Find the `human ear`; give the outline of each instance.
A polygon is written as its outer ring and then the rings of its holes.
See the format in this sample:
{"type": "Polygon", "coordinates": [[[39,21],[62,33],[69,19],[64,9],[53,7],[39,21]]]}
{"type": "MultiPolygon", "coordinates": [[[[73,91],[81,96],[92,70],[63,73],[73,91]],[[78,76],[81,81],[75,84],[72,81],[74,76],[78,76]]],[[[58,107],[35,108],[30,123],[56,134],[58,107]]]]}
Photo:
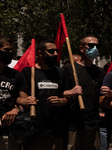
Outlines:
{"type": "Polygon", "coordinates": [[[81,45],[80,44],[79,49],[82,53],[84,52],[83,48],[85,48],[81,45]]]}
{"type": "Polygon", "coordinates": [[[42,54],[41,50],[38,50],[36,54],[37,54],[38,57],[42,56],[42,54]]]}

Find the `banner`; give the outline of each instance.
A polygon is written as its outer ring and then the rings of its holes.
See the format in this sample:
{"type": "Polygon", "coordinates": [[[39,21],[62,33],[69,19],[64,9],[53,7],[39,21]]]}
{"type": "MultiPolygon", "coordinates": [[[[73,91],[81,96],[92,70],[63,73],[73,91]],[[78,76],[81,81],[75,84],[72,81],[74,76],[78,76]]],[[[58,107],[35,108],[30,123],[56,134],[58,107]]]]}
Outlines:
{"type": "Polygon", "coordinates": [[[55,43],[58,50],[59,48],[59,54],[58,55],[57,62],[60,62],[62,52],[62,48],[63,44],[65,41],[66,37],[68,37],[68,35],[65,23],[64,15],[62,14],[60,14],[61,20],[61,21],[58,28],[57,35],[56,34],[55,43]]]}
{"type": "Polygon", "coordinates": [[[32,41],[31,45],[26,51],[23,55],[19,60],[15,66],[14,65],[14,69],[15,69],[21,72],[23,69],[23,68],[28,67],[34,67],[35,65],[35,39],[32,39],[32,41]]]}

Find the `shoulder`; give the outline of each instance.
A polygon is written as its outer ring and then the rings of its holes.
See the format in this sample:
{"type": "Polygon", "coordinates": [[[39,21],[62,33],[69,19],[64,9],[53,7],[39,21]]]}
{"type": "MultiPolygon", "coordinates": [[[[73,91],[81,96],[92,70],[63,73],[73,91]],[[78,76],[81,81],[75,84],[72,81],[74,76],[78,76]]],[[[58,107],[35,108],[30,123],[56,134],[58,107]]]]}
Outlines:
{"type": "Polygon", "coordinates": [[[54,71],[55,73],[58,72],[56,73],[60,76],[59,77],[64,79],[65,77],[66,79],[66,72],[63,68],[55,66],[57,67],[53,68],[56,70],[54,71]]]}
{"type": "Polygon", "coordinates": [[[104,69],[98,66],[94,65],[92,66],[93,72],[95,72],[96,75],[100,77],[100,78],[102,82],[105,76],[105,72],[104,69]]]}
{"type": "Polygon", "coordinates": [[[25,67],[22,71],[22,73],[30,73],[31,72],[31,68],[29,67],[25,67]]]}
{"type": "Polygon", "coordinates": [[[56,67],[58,66],[55,67],[58,72],[64,74],[65,72],[64,68],[60,67],[56,67]]]}
{"type": "Polygon", "coordinates": [[[103,84],[101,85],[106,86],[107,86],[111,88],[112,90],[112,83],[111,85],[112,81],[112,71],[108,72],[105,76],[103,80],[103,84]]]}
{"type": "Polygon", "coordinates": [[[109,72],[105,75],[109,76],[108,75],[112,76],[112,71],[109,72]]]}
{"type": "Polygon", "coordinates": [[[8,67],[7,66],[6,71],[8,74],[9,75],[13,74],[11,75],[19,74],[23,74],[17,70],[16,70],[12,68],[8,67]]]}
{"type": "Polygon", "coordinates": [[[100,72],[105,74],[105,73],[104,69],[100,67],[93,64],[92,67],[92,68],[96,70],[96,71],[99,70],[100,72]]]}
{"type": "Polygon", "coordinates": [[[55,70],[56,68],[58,71],[62,71],[65,70],[61,67],[55,66],[55,70]]]}
{"type": "Polygon", "coordinates": [[[24,78],[24,76],[22,72],[19,72],[19,71],[9,67],[7,67],[4,73],[4,75],[8,77],[8,78],[12,78],[18,80],[20,80],[24,78]]]}
{"type": "Polygon", "coordinates": [[[104,78],[107,79],[112,79],[112,71],[111,71],[107,73],[104,78]]]}
{"type": "Polygon", "coordinates": [[[93,64],[93,67],[98,69],[102,72],[105,72],[103,68],[93,64]]]}
{"type": "Polygon", "coordinates": [[[62,67],[62,68],[67,71],[71,70],[72,68],[71,64],[67,64],[62,67]]]}
{"type": "Polygon", "coordinates": [[[31,67],[26,67],[22,70],[28,71],[31,71],[31,67]]]}

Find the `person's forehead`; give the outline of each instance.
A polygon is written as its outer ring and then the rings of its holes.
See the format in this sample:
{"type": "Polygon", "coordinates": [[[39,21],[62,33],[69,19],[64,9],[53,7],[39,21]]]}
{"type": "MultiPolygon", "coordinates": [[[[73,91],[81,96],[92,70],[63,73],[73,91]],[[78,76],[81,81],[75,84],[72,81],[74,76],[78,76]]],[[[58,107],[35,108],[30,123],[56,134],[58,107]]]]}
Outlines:
{"type": "Polygon", "coordinates": [[[86,39],[85,37],[85,42],[88,43],[98,43],[98,39],[94,37],[87,37],[86,39]]]}
{"type": "Polygon", "coordinates": [[[48,49],[56,49],[56,47],[55,43],[47,43],[45,44],[47,48],[48,49]]]}

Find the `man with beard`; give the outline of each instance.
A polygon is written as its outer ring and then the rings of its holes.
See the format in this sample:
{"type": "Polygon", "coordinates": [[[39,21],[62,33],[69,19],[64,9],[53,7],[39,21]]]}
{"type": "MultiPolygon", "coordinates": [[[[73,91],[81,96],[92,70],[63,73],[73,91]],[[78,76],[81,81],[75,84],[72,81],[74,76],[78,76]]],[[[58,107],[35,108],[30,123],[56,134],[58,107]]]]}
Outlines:
{"type": "MultiPolygon", "coordinates": [[[[99,127],[99,106],[100,86],[101,88],[103,78],[105,74],[102,68],[100,68],[92,63],[92,62],[97,56],[99,48],[98,40],[96,37],[92,36],[86,36],[81,39],[79,48],[81,53],[81,57],[80,61],[74,63],[75,65],[76,70],[79,82],[79,84],[82,88],[82,96],[84,103],[85,107],[85,111],[81,111],[79,107],[78,98],[77,96],[74,96],[71,100],[69,104],[68,118],[69,120],[69,135],[68,146],[68,150],[99,150],[100,148],[99,127]]],[[[63,66],[63,67],[66,71],[69,79],[69,83],[71,90],[75,85],[75,84],[73,76],[73,72],[72,68],[70,64],[68,64],[63,66]]]]}
{"type": "Polygon", "coordinates": [[[15,118],[21,111],[21,109],[14,105],[17,105],[16,101],[18,97],[23,98],[25,101],[28,96],[26,93],[27,88],[28,88],[25,78],[22,73],[13,69],[8,67],[7,65],[10,64],[10,63],[12,59],[12,52],[13,44],[12,40],[7,37],[3,35],[0,35],[0,150],[18,150],[19,148],[20,147],[16,145],[13,140],[12,142],[9,136],[9,129],[10,125],[14,122],[15,118]]]}
{"type": "MultiPolygon", "coordinates": [[[[39,101],[36,107],[36,113],[37,127],[39,124],[39,139],[33,139],[32,143],[28,143],[24,145],[24,149],[27,150],[32,150],[30,149],[37,150],[35,149],[42,150],[63,150],[63,140],[64,128],[66,127],[64,115],[64,111],[68,102],[68,99],[63,97],[63,92],[68,88],[67,85],[67,81],[66,74],[63,69],[56,66],[55,66],[57,62],[58,49],[56,49],[56,46],[54,41],[50,39],[46,38],[42,38],[37,41],[36,48],[36,56],[38,59],[38,63],[36,63],[35,68],[35,86],[36,84],[35,91],[35,95],[36,97],[39,101]]],[[[29,94],[31,94],[31,90],[30,92],[31,86],[31,68],[27,67],[22,71],[27,80],[29,87],[29,94]]]]}

